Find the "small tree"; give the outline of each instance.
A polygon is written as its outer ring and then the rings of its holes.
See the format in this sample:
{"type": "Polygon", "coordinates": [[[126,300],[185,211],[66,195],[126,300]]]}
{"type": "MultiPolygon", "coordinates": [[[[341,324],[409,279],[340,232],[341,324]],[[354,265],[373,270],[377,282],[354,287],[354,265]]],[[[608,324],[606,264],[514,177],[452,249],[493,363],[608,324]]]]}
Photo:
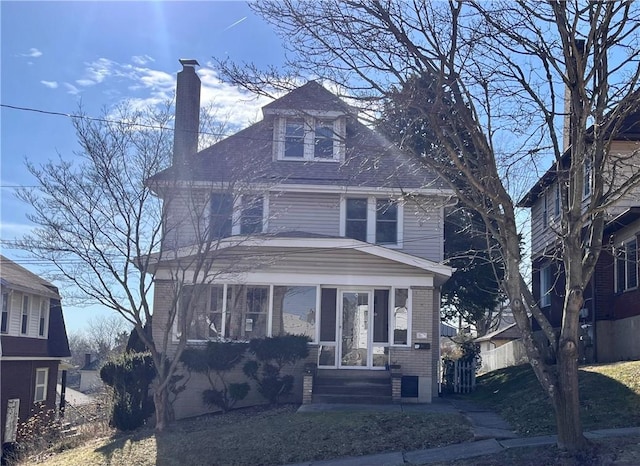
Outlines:
{"type": "Polygon", "coordinates": [[[277,405],[281,397],[290,394],[293,388],[294,378],[290,375],[282,375],[282,371],[286,365],[294,365],[298,360],[306,358],[309,354],[308,344],[309,340],[307,336],[295,335],[287,335],[253,340],[249,344],[249,352],[255,356],[256,360],[246,362],[243,369],[246,375],[257,383],[259,393],[273,405],[277,405]]]}
{"type": "Polygon", "coordinates": [[[227,412],[239,401],[245,398],[249,392],[250,388],[248,383],[229,383],[227,379],[228,373],[238,365],[244,357],[248,347],[247,343],[229,342],[215,342],[211,341],[203,348],[187,348],[182,354],[180,360],[188,370],[205,375],[211,387],[203,391],[202,399],[205,404],[219,407],[223,412],[227,412]]]}

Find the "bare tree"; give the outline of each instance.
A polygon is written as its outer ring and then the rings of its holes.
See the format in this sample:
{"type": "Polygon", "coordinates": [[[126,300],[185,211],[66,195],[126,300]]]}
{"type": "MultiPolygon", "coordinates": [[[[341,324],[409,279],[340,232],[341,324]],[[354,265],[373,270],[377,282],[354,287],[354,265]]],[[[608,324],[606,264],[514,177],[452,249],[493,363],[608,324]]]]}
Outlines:
{"type": "MultiPolygon", "coordinates": [[[[96,120],[79,113],[73,121],[81,150],[70,160],[61,158],[39,166],[26,164],[37,182],[37,188],[20,190],[18,196],[33,207],[28,217],[37,227],[19,242],[18,247],[51,264],[51,275],[62,284],[65,298],[100,304],[116,312],[135,329],[151,354],[157,374],[153,387],[156,415],[156,429],[162,430],[172,418],[169,392],[177,370],[179,357],[187,342],[187,329],[193,317],[192,299],[198,299],[193,293],[183,293],[188,285],[212,279],[210,272],[220,246],[221,236],[211,232],[211,188],[191,189],[188,180],[180,178],[180,170],[171,171],[173,131],[170,127],[173,117],[172,105],[138,110],[125,102],[96,120]],[[171,275],[170,295],[164,296],[171,309],[159,324],[155,339],[144,327],[152,318],[152,288],[156,282],[155,271],[160,261],[171,275]],[[161,179],[153,178],[160,173],[172,173],[161,179]],[[172,203],[183,203],[182,208],[174,209],[172,203]],[[178,344],[173,339],[177,328],[178,344]]],[[[239,184],[235,178],[217,189],[239,196],[239,184]]],[[[202,123],[211,128],[211,120],[203,119],[202,123]]],[[[222,134],[222,128],[217,127],[216,134],[222,134]]],[[[233,268],[221,267],[226,272],[233,268]]]]}
{"type": "Polygon", "coordinates": [[[122,317],[116,314],[108,316],[96,316],[89,319],[86,330],[86,334],[93,349],[98,356],[103,361],[116,350],[123,351],[127,341],[130,331],[130,327],[122,317]]]}
{"type": "MultiPolygon", "coordinates": [[[[578,314],[583,302],[583,292],[601,252],[605,209],[638,185],[640,174],[632,169],[636,154],[616,154],[609,149],[627,117],[638,110],[638,58],[638,7],[631,2],[501,2],[416,2],[399,0],[349,1],[314,1],[269,0],[251,5],[284,36],[290,59],[289,75],[324,78],[377,107],[386,98],[402,99],[402,105],[428,123],[435,137],[433,148],[415,155],[439,172],[457,193],[460,202],[480,213],[491,235],[498,241],[505,275],[502,285],[519,328],[533,369],[555,408],[559,446],[574,452],[586,446],[580,419],[578,389],[578,314]],[[564,314],[559,337],[538,307],[521,276],[523,261],[516,205],[523,188],[551,159],[562,191],[561,225],[556,229],[552,248],[566,271],[564,314]],[[538,322],[558,363],[550,366],[543,356],[544,344],[534,339],[529,313],[538,322]],[[584,201],[585,173],[590,174],[591,192],[588,201],[584,201]]],[[[275,78],[251,65],[243,67],[227,61],[218,61],[218,68],[227,79],[257,92],[265,92],[272,84],[286,82],[280,75],[275,78]]],[[[408,122],[407,134],[415,130],[408,122]]]]}

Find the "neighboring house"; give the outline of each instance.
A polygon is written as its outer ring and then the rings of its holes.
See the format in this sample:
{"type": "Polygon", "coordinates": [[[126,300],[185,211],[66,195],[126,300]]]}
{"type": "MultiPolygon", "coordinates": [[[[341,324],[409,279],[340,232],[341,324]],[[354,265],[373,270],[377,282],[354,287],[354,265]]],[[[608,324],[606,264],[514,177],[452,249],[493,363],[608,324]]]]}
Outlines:
{"type": "MultiPolygon", "coordinates": [[[[585,288],[584,297],[585,301],[580,317],[582,332],[580,339],[580,358],[582,362],[607,362],[628,359],[640,359],[640,291],[638,287],[638,239],[640,235],[640,186],[623,197],[607,210],[603,241],[604,246],[592,278],[585,288]]],[[[542,310],[556,329],[561,326],[565,282],[562,264],[552,259],[555,247],[554,226],[559,223],[561,208],[561,198],[555,169],[551,167],[519,203],[519,207],[531,208],[531,240],[533,275],[533,294],[542,310]]],[[[640,148],[640,119],[637,114],[626,118],[611,146],[612,152],[637,158],[640,148]]],[[[592,188],[592,176],[590,170],[585,170],[584,199],[588,199],[592,188]]],[[[624,176],[623,172],[614,176],[624,176]]]]}
{"type": "Polygon", "coordinates": [[[13,427],[7,429],[6,425],[26,421],[30,416],[43,410],[56,413],[56,384],[62,359],[70,357],[69,348],[59,294],[56,287],[7,258],[0,256],[0,284],[2,300],[0,370],[1,435],[3,444],[15,441],[13,437],[15,431],[13,427]]]}
{"type": "Polygon", "coordinates": [[[83,393],[96,391],[104,386],[99,374],[102,363],[98,358],[89,353],[86,353],[84,365],[80,369],[80,380],[79,391],[83,393]]]}
{"type": "MultiPolygon", "coordinates": [[[[178,75],[173,166],[147,181],[163,200],[167,215],[163,258],[188,257],[191,245],[203,234],[217,239],[214,264],[199,300],[187,336],[192,344],[221,337],[241,340],[286,334],[305,334],[311,339],[309,361],[318,365],[318,377],[333,371],[361,377],[399,364],[412,401],[430,402],[438,393],[440,287],[452,272],[443,262],[443,211],[452,194],[436,176],[377,133],[359,122],[354,109],[313,80],[263,107],[262,120],[196,154],[200,83],[193,60],[180,60],[184,68],[178,75]],[[207,213],[196,222],[190,221],[196,211],[207,213]],[[228,270],[231,265],[244,264],[242,269],[228,270]]],[[[172,290],[170,261],[159,261],[155,275],[153,333],[158,342],[165,328],[172,290]]],[[[197,391],[179,397],[175,408],[178,418],[207,412],[197,391]]],[[[302,399],[302,385],[296,382],[296,399],[302,399]]]]}
{"type": "Polygon", "coordinates": [[[490,351],[506,344],[514,340],[521,338],[521,333],[516,324],[512,323],[506,327],[496,330],[474,340],[479,345],[481,353],[490,351]]]}

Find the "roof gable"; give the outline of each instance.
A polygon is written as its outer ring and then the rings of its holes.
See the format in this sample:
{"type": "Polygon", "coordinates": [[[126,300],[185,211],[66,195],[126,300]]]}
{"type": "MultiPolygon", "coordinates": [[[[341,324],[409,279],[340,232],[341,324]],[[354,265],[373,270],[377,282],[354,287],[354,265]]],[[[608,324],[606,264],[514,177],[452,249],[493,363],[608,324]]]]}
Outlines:
{"type": "Polygon", "coordinates": [[[348,105],[342,100],[315,81],[310,81],[298,88],[297,88],[280,98],[264,106],[262,111],[265,115],[277,113],[284,110],[293,110],[313,112],[313,111],[324,112],[334,111],[346,114],[349,113],[355,113],[354,108],[348,105]]]}
{"type": "Polygon", "coordinates": [[[3,286],[10,288],[35,294],[52,298],[60,298],[56,287],[51,283],[43,279],[37,275],[4,256],[0,255],[0,277],[3,286]]]}
{"type": "Polygon", "coordinates": [[[316,82],[312,81],[264,107],[275,111],[265,113],[264,119],[186,159],[185,165],[171,167],[150,178],[149,183],[168,181],[194,181],[216,183],[247,182],[251,183],[287,185],[309,185],[347,187],[398,188],[413,190],[426,188],[447,189],[439,177],[418,160],[401,150],[382,135],[358,121],[347,104],[316,82]],[[310,111],[341,111],[345,116],[346,129],[344,161],[274,160],[274,133],[277,122],[276,110],[290,110],[295,107],[310,111]]]}

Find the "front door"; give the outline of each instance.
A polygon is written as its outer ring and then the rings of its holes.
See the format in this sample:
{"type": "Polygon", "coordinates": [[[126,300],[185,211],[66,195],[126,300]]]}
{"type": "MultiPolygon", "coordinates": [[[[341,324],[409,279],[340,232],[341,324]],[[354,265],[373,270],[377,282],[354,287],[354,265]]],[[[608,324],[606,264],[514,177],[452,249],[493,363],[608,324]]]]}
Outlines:
{"type": "Polygon", "coordinates": [[[370,331],[372,327],[372,304],[371,293],[367,291],[342,291],[340,295],[341,316],[339,329],[340,335],[339,368],[370,368],[372,364],[372,336],[370,331]]]}

